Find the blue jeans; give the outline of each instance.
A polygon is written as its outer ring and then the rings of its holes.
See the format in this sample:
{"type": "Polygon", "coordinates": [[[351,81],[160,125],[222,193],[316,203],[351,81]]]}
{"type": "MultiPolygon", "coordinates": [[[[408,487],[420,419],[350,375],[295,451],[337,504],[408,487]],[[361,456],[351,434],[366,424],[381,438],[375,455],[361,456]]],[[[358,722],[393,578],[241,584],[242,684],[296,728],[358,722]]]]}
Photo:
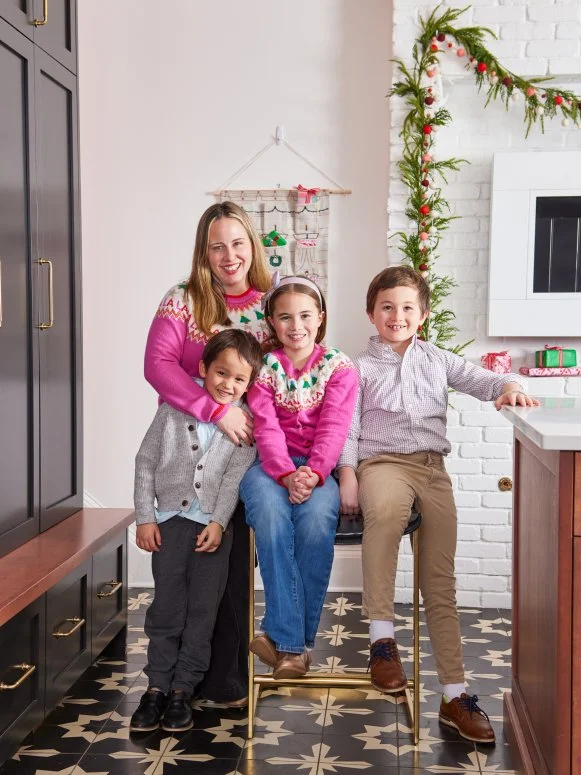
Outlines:
{"type": "MultiPolygon", "coordinates": [[[[265,587],[266,612],[261,626],[274,642],[277,650],[297,654],[303,653],[305,646],[313,648],[331,571],[334,552],[334,544],[340,500],[338,484],[332,476],[327,477],[323,486],[314,488],[309,499],[302,504],[294,505],[290,503],[287,489],[266,474],[258,461],[246,473],[241,483],[240,494],[245,506],[247,523],[254,529],[261,574],[265,587]]],[[[306,459],[297,457],[292,459],[297,467],[306,464],[306,459]]]]}

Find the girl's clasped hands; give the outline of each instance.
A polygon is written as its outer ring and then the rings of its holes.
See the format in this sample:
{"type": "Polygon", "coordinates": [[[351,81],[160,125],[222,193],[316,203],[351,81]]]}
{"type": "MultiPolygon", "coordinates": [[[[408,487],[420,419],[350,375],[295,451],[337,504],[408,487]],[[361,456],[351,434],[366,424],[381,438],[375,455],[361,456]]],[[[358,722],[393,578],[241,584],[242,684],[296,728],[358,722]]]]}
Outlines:
{"type": "Polygon", "coordinates": [[[289,493],[289,501],[294,504],[298,505],[308,500],[313,490],[319,484],[319,476],[308,466],[302,465],[294,472],[284,477],[282,481],[287,488],[289,493]]]}

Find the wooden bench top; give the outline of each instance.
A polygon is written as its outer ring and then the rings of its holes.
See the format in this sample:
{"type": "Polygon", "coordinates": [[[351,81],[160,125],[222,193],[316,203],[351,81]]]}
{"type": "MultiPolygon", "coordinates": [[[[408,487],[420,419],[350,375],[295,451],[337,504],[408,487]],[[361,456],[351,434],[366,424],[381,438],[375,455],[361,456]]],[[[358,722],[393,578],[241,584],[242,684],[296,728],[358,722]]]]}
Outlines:
{"type": "Polygon", "coordinates": [[[119,532],[134,521],[134,513],[132,509],[86,508],[77,512],[0,559],[0,626],[6,622],[43,594],[102,547],[119,532]]]}

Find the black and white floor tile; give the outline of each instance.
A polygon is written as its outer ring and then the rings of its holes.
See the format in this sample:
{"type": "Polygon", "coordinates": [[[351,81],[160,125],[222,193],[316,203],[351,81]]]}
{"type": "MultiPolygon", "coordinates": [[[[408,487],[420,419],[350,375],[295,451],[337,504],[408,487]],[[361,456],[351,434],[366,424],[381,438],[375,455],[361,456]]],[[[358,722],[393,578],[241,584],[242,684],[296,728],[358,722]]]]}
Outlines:
{"type": "MultiPolygon", "coordinates": [[[[283,688],[263,691],[258,707],[254,739],[247,741],[246,712],[200,701],[195,702],[194,730],[174,736],[161,730],[145,734],[129,733],[129,721],[147,684],[143,671],[148,643],[143,630],[145,610],[152,600],[153,590],[131,590],[126,654],[105,652],[82,676],[40,728],[26,739],[15,756],[0,768],[0,775],[202,775],[345,775],[357,771],[380,775],[417,775],[421,773],[514,775],[509,748],[502,733],[502,692],[508,688],[510,676],[510,620],[507,612],[494,609],[461,609],[461,623],[466,672],[473,692],[490,717],[497,734],[497,746],[478,746],[461,740],[455,732],[438,723],[438,679],[425,625],[421,623],[421,700],[422,728],[419,746],[414,746],[402,697],[382,695],[371,689],[333,689],[283,688]]],[[[367,670],[367,621],[362,617],[360,593],[328,593],[313,656],[313,671],[367,670]]],[[[411,674],[412,620],[410,606],[397,605],[396,629],[403,663],[411,674]]],[[[256,609],[258,628],[264,608],[263,595],[257,592],[256,609]]]]}

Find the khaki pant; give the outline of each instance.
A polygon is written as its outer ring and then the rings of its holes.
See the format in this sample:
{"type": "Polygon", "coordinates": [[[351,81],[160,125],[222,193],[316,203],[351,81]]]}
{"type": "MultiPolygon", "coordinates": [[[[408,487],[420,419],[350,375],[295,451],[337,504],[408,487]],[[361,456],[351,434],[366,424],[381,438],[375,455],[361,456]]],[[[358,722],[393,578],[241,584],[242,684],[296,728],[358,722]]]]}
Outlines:
{"type": "Polygon", "coordinates": [[[442,684],[463,683],[464,677],[459,620],[456,604],[454,562],[457,534],[457,516],[451,481],[445,469],[442,455],[430,451],[410,454],[386,454],[363,461],[358,468],[359,498],[364,520],[362,556],[363,564],[363,614],[370,619],[394,621],[394,605],[395,583],[399,545],[414,503],[423,516],[419,534],[419,573],[429,635],[433,648],[439,679],[442,684]]]}

